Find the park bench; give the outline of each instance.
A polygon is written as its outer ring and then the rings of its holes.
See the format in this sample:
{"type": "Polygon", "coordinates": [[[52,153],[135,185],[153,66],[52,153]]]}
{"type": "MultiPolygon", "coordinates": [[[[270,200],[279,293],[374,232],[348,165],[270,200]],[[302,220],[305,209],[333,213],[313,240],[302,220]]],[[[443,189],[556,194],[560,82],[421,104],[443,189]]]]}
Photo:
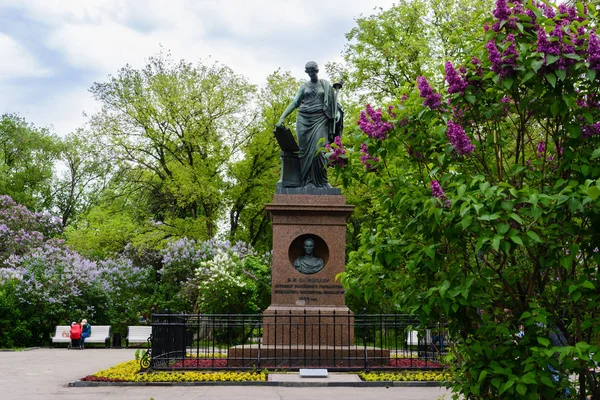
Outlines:
{"type": "Polygon", "coordinates": [[[95,343],[104,343],[106,348],[110,347],[110,332],[111,328],[110,326],[92,325],[92,331],[90,336],[84,340],[84,344],[95,343]]]}
{"type": "Polygon", "coordinates": [[[69,344],[70,342],[70,326],[66,325],[67,326],[56,326],[55,332],[53,337],[52,338],[52,342],[54,347],[55,347],[60,343],[64,343],[69,344]]]}
{"type": "Polygon", "coordinates": [[[129,343],[146,343],[152,332],[152,326],[128,326],[128,333],[126,339],[126,347],[129,347],[129,343]]]}
{"type": "Polygon", "coordinates": [[[419,344],[423,345],[427,345],[431,344],[431,330],[427,328],[425,338],[421,338],[421,342],[419,342],[419,332],[415,330],[408,331],[407,334],[407,346],[418,346],[419,344]]]}
{"type": "MultiPolygon", "coordinates": [[[[92,326],[92,332],[90,336],[84,340],[86,344],[91,343],[104,343],[106,348],[110,346],[110,326],[92,326]]],[[[70,344],[70,326],[56,326],[54,335],[52,338],[52,342],[55,348],[57,344],[63,343],[70,344]]]]}

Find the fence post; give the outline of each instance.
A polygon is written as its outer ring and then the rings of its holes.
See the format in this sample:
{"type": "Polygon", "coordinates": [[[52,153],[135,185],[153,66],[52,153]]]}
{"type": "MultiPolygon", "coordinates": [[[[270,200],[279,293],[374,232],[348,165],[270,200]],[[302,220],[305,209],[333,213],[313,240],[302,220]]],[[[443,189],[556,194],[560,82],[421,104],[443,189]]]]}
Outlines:
{"type": "Polygon", "coordinates": [[[257,371],[260,372],[261,370],[261,346],[262,338],[264,334],[263,323],[263,315],[261,310],[259,308],[258,312],[259,312],[258,316],[259,320],[258,322],[260,335],[258,337],[258,350],[257,355],[258,359],[257,364],[257,371]]]}
{"type": "Polygon", "coordinates": [[[366,310],[367,312],[366,306],[363,310],[363,336],[364,356],[364,367],[365,371],[368,371],[367,346],[367,320],[366,322],[367,317],[366,310]]]}

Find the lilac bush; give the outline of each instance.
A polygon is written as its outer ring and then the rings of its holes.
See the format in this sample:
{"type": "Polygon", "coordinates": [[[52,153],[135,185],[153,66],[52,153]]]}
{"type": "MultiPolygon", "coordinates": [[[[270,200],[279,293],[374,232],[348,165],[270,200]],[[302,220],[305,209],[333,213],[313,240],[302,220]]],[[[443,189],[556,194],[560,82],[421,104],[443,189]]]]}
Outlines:
{"type": "Polygon", "coordinates": [[[179,302],[174,305],[183,311],[194,312],[248,312],[269,305],[263,302],[259,304],[255,301],[259,296],[258,289],[268,292],[270,287],[269,281],[271,260],[271,253],[259,254],[248,244],[243,242],[232,243],[226,240],[213,239],[205,241],[196,241],[192,239],[183,238],[168,244],[163,253],[163,267],[159,272],[162,285],[174,293],[179,302]]]}
{"type": "Polygon", "coordinates": [[[343,171],[344,181],[370,184],[378,212],[371,214],[375,221],[361,232],[361,247],[350,256],[349,271],[342,279],[349,292],[362,293],[368,302],[380,288],[391,288],[391,302],[419,314],[422,322],[445,319],[453,344],[450,348],[454,380],[449,383],[458,398],[539,399],[564,398],[567,390],[583,398],[589,394],[600,397],[600,387],[592,371],[600,360],[598,309],[600,302],[599,246],[600,206],[600,76],[600,46],[596,32],[600,15],[593,4],[568,3],[557,6],[543,1],[499,0],[481,35],[471,38],[475,53],[445,64],[447,91],[437,91],[421,76],[406,98],[397,99],[393,127],[382,141],[366,135],[362,138],[370,153],[379,156],[378,171],[369,174],[355,163],[343,171]],[[559,330],[567,340],[559,347],[548,338],[559,330]]]}
{"type": "MultiPolygon", "coordinates": [[[[144,290],[149,278],[150,269],[133,266],[131,260],[121,256],[99,261],[89,259],[68,248],[61,239],[50,237],[59,233],[61,225],[59,220],[47,214],[33,213],[6,196],[0,196],[0,242],[2,246],[0,266],[0,302],[14,304],[19,310],[18,315],[12,316],[13,324],[24,324],[33,326],[26,342],[19,342],[20,339],[8,336],[0,338],[0,346],[18,343],[30,345],[37,345],[48,340],[48,335],[56,325],[64,325],[75,319],[86,318],[94,323],[101,322],[115,324],[138,315],[137,296],[144,290]]],[[[0,326],[4,323],[0,313],[0,326]]]]}

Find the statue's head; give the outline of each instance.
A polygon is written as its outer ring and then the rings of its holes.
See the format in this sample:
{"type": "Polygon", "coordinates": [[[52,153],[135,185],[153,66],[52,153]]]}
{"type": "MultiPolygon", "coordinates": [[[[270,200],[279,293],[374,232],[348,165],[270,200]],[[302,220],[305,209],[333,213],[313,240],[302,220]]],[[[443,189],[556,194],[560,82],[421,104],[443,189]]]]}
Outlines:
{"type": "Polygon", "coordinates": [[[314,240],[310,238],[309,238],[304,241],[304,249],[306,254],[311,256],[314,250],[314,240]]]}
{"type": "Polygon", "coordinates": [[[307,74],[311,70],[316,71],[314,72],[319,72],[319,68],[317,63],[313,61],[310,61],[306,63],[305,67],[305,71],[307,74]]]}

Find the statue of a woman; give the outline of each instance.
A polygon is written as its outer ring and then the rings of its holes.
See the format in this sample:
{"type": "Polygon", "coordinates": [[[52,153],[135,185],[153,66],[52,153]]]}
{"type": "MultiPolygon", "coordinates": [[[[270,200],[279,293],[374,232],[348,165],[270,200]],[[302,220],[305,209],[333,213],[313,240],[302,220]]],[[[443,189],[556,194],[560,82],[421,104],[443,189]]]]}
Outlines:
{"type": "Polygon", "coordinates": [[[306,274],[313,274],[320,271],[324,266],[324,262],[322,258],[318,257],[313,254],[314,248],[314,239],[309,238],[304,241],[304,250],[305,254],[297,258],[294,262],[294,268],[300,272],[306,274]]]}
{"type": "Polygon", "coordinates": [[[327,176],[327,160],[323,152],[317,153],[318,148],[332,141],[336,127],[334,121],[340,115],[337,111],[337,102],[332,85],[326,80],[318,78],[318,65],[313,61],[306,63],[305,70],[311,79],[302,85],[295,98],[288,106],[278,121],[277,126],[282,126],[286,117],[297,108],[299,109],[296,124],[296,131],[298,139],[299,155],[301,171],[300,175],[302,186],[317,187],[330,187],[327,176]],[[322,138],[323,142],[319,143],[322,138]]]}

